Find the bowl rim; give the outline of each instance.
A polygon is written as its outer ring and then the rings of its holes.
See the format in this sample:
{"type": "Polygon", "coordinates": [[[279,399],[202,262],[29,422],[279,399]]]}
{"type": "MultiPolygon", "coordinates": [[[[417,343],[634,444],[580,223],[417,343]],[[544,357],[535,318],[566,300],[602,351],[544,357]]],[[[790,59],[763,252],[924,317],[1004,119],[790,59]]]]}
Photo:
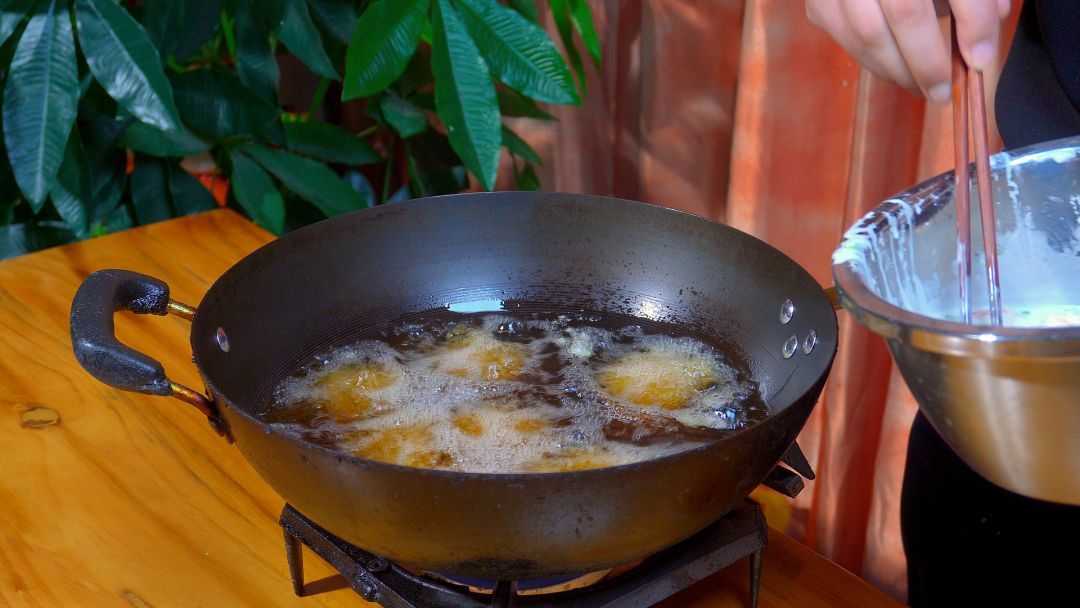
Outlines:
{"type": "MultiPolygon", "coordinates": [[[[855,238],[881,229],[905,207],[913,207],[928,218],[941,211],[951,202],[955,181],[954,171],[950,170],[926,180],[887,199],[857,221],[847,230],[833,255],[832,273],[842,305],[864,326],[890,340],[912,345],[923,350],[945,354],[993,358],[1022,357],[1080,358],[1080,326],[1052,327],[1028,327],[977,325],[926,316],[889,303],[869,289],[849,255],[851,251],[865,249],[865,245],[855,245],[855,238]]],[[[1016,167],[1030,163],[1080,161],[1080,136],[1072,136],[991,155],[991,174],[998,175],[1008,167],[1016,167]]]]}

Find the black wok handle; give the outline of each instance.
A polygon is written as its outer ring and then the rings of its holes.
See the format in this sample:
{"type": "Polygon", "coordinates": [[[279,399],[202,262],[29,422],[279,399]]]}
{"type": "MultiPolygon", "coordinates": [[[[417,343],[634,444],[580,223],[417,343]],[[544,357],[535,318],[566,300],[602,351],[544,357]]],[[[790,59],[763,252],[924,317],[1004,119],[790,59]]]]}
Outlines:
{"type": "Polygon", "coordinates": [[[193,405],[206,415],[212,427],[222,436],[229,438],[226,427],[215,404],[197,391],[169,380],[161,364],[156,360],[121,343],[115,336],[113,316],[117,310],[127,310],[138,314],[175,315],[190,321],[195,313],[195,309],[171,299],[168,285],[153,277],[130,271],[110,269],[95,272],[85,279],[74,296],[70,316],[70,330],[75,357],[85,370],[103,383],[122,390],[160,396],[172,396],[193,405]]]}
{"type": "Polygon", "coordinates": [[[793,442],[780,461],[792,468],[790,469],[777,464],[762,483],[764,485],[791,498],[795,498],[805,487],[802,477],[811,480],[815,479],[815,475],[805,456],[796,442],[793,442]]]}
{"type": "Polygon", "coordinates": [[[761,484],[791,498],[795,498],[805,487],[803,480],[798,474],[778,464],[769,474],[761,484]]]}

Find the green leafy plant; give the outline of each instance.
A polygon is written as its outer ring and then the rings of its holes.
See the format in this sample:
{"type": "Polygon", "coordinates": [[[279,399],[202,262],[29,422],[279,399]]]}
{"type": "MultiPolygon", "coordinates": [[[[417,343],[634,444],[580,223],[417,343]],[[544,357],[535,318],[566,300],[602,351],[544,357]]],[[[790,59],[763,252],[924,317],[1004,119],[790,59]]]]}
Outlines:
{"type": "Polygon", "coordinates": [[[318,219],[403,198],[457,192],[471,186],[493,189],[502,147],[508,150],[517,189],[538,189],[535,168],[541,157],[501,121],[503,116],[553,119],[537,103],[577,105],[588,92],[578,40],[599,68],[600,44],[586,0],[549,0],[548,9],[571,66],[538,23],[535,0],[182,0],[0,0],[0,229],[0,258],[228,204],[277,234],[318,219]],[[289,54],[319,79],[305,107],[289,107],[281,101],[281,60],[289,54]],[[351,107],[358,109],[364,124],[350,128],[319,118],[351,107]],[[210,174],[227,188],[208,189],[192,173],[210,174]]]}

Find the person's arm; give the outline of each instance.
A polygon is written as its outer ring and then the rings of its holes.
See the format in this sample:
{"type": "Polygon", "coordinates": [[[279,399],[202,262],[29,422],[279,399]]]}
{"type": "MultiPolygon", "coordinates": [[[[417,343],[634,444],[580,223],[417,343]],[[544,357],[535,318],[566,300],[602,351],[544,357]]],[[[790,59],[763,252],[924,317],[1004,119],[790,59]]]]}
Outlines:
{"type": "MultiPolygon", "coordinates": [[[[933,0],[805,0],[808,19],[832,37],[862,64],[877,75],[926,96],[935,102],[947,102],[951,96],[950,44],[939,25],[933,0]]],[[[969,65],[976,69],[987,69],[996,61],[1000,22],[1009,14],[1010,0],[950,0],[939,4],[948,6],[954,15],[961,52],[969,65]]]]}

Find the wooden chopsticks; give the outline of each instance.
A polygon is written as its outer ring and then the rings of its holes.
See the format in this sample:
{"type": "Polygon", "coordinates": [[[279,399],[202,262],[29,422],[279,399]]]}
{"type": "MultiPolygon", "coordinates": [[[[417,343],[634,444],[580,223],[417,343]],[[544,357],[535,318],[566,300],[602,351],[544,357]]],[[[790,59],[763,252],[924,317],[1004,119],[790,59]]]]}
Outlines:
{"type": "Polygon", "coordinates": [[[968,67],[959,50],[954,20],[952,26],[953,108],[956,222],[958,235],[958,268],[961,310],[964,321],[971,324],[972,316],[971,279],[972,264],[971,247],[970,174],[968,136],[969,121],[975,152],[976,176],[982,230],[991,324],[998,326],[1002,325],[1002,312],[996,238],[996,226],[989,160],[989,150],[986,107],[982,72],[968,67]]]}

